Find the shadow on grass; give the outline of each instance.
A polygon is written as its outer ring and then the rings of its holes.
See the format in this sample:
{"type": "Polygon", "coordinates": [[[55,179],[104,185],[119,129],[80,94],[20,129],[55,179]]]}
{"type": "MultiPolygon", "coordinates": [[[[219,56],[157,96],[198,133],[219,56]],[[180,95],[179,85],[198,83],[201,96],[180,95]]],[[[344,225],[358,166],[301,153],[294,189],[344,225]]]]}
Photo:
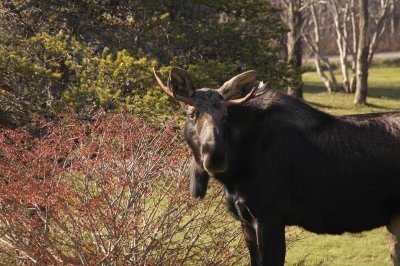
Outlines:
{"type": "Polygon", "coordinates": [[[368,96],[379,98],[383,98],[394,99],[400,99],[400,88],[390,87],[370,87],[368,92],[368,96]]]}
{"type": "Polygon", "coordinates": [[[319,93],[326,92],[326,88],[323,86],[319,85],[315,83],[306,83],[308,84],[304,84],[303,91],[307,93],[319,93]]]}
{"type": "Polygon", "coordinates": [[[392,109],[384,106],[381,106],[379,105],[368,103],[365,105],[368,107],[370,107],[378,109],[386,110],[390,110],[392,109]]]}

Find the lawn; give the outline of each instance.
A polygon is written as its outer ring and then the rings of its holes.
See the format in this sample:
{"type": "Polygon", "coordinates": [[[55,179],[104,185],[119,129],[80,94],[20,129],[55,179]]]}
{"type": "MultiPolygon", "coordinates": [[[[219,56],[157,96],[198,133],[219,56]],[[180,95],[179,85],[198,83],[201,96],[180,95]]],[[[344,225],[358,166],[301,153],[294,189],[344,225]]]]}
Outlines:
{"type": "MultiPolygon", "coordinates": [[[[308,72],[303,74],[303,80],[305,84],[304,89],[304,97],[306,101],[319,109],[326,111],[332,114],[347,114],[373,112],[400,111],[400,67],[395,67],[391,68],[374,68],[369,70],[369,89],[368,93],[367,106],[360,106],[354,107],[353,104],[354,94],[337,93],[327,94],[317,74],[313,72],[308,72]]],[[[341,81],[342,76],[337,73],[336,72],[338,81],[341,81]]]]}
{"type": "MultiPolygon", "coordinates": [[[[379,228],[372,231],[355,234],[344,234],[340,236],[332,235],[318,235],[307,232],[302,233],[303,239],[294,243],[289,245],[286,260],[288,265],[338,265],[343,266],[347,265],[351,266],[358,265],[391,265],[390,259],[387,246],[387,235],[385,228],[379,228]]],[[[315,107],[329,113],[338,115],[347,114],[373,112],[400,111],[400,67],[395,68],[375,68],[370,70],[369,75],[369,79],[368,106],[356,107],[352,105],[354,94],[335,93],[329,94],[325,92],[318,76],[314,73],[304,73],[303,78],[305,84],[304,91],[304,99],[315,107]]],[[[338,76],[338,82],[342,79],[338,76]]]]}
{"type": "MultiPolygon", "coordinates": [[[[382,227],[371,231],[354,234],[347,233],[342,235],[318,235],[307,232],[302,233],[303,239],[289,245],[286,258],[287,265],[326,265],[349,266],[367,265],[371,266],[375,265],[378,266],[391,265],[390,256],[388,252],[387,241],[386,228],[382,227]]],[[[301,229],[293,229],[299,231],[301,229]]]]}

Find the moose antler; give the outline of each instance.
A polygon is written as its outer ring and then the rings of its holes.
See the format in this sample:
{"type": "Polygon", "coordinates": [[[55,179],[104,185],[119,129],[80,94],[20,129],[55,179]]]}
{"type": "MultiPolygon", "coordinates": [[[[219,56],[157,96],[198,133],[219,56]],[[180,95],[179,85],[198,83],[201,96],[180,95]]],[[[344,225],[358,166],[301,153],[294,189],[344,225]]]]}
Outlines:
{"type": "Polygon", "coordinates": [[[169,77],[167,82],[167,86],[162,82],[160,74],[155,68],[153,68],[153,72],[156,79],[161,88],[170,96],[177,100],[185,103],[192,106],[194,105],[194,99],[192,98],[186,97],[176,94],[176,93],[171,83],[171,77],[169,77]]]}
{"type": "MultiPolygon", "coordinates": [[[[160,74],[154,67],[153,69],[153,73],[157,81],[160,86],[164,91],[165,92],[172,97],[174,97],[172,91],[166,86],[164,84],[161,79],[160,74]]],[[[168,83],[170,83],[169,81],[171,80],[168,80],[168,83]]]]}
{"type": "Polygon", "coordinates": [[[229,100],[225,102],[225,107],[227,107],[237,105],[241,105],[251,100],[252,99],[257,97],[263,94],[267,91],[266,88],[266,87],[268,83],[265,83],[261,81],[258,86],[259,87],[254,86],[249,93],[245,96],[241,98],[237,99],[229,100]]]}

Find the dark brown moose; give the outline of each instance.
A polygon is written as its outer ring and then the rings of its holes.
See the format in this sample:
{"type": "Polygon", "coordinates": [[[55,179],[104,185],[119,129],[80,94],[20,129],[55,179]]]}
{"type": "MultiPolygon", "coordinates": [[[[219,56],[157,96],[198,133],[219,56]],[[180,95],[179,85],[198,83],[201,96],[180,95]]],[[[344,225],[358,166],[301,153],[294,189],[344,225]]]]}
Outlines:
{"type": "Polygon", "coordinates": [[[158,82],[166,93],[187,105],[187,118],[185,126],[185,139],[193,153],[190,171],[190,189],[193,197],[200,198],[205,196],[209,178],[215,178],[224,186],[228,209],[241,221],[245,238],[250,253],[252,265],[285,265],[285,225],[296,225],[319,234],[340,234],[344,232],[358,232],[386,225],[389,232],[389,250],[394,265],[400,265],[400,113],[381,113],[345,116],[333,116],[318,110],[299,100],[272,90],[266,90],[263,83],[254,87],[256,71],[248,71],[234,77],[216,90],[207,88],[195,89],[188,74],[182,69],[172,67],[167,84],[163,84],[159,72],[153,71],[158,82]]]}

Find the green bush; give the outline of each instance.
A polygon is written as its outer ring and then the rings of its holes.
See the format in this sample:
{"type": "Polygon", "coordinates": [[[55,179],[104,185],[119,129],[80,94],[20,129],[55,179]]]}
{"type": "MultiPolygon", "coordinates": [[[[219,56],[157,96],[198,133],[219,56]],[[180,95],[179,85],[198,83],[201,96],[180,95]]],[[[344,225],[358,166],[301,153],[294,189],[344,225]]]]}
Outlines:
{"type": "Polygon", "coordinates": [[[112,53],[107,47],[98,52],[98,48],[90,46],[86,43],[68,35],[59,34],[53,36],[46,33],[40,33],[12,47],[0,46],[0,67],[3,71],[0,77],[0,83],[8,84],[9,92],[0,94],[0,104],[2,110],[9,110],[18,109],[27,116],[59,110],[71,109],[86,116],[91,116],[99,110],[115,112],[124,111],[130,111],[143,116],[163,119],[176,109],[177,105],[171,104],[167,96],[158,88],[152,74],[152,68],[156,66],[157,62],[139,53],[136,57],[131,55],[125,50],[112,53]],[[11,96],[15,101],[8,101],[11,96]]]}
{"type": "Polygon", "coordinates": [[[215,60],[200,60],[195,64],[190,64],[188,67],[188,71],[193,79],[194,84],[196,88],[200,88],[204,87],[211,88],[217,88],[223,84],[226,81],[236,74],[237,66],[231,63],[222,63],[215,60]]]}
{"type": "Polygon", "coordinates": [[[62,101],[68,106],[81,113],[86,113],[90,114],[98,110],[112,111],[116,112],[123,111],[129,111],[146,116],[160,116],[168,113],[173,109],[168,103],[168,97],[162,93],[156,84],[152,75],[152,68],[156,66],[156,61],[143,57],[136,58],[130,55],[127,51],[123,50],[118,52],[114,55],[105,47],[101,54],[97,54],[93,51],[77,62],[76,60],[71,60],[66,61],[66,65],[74,72],[77,80],[68,86],[63,95],[62,101]]]}

